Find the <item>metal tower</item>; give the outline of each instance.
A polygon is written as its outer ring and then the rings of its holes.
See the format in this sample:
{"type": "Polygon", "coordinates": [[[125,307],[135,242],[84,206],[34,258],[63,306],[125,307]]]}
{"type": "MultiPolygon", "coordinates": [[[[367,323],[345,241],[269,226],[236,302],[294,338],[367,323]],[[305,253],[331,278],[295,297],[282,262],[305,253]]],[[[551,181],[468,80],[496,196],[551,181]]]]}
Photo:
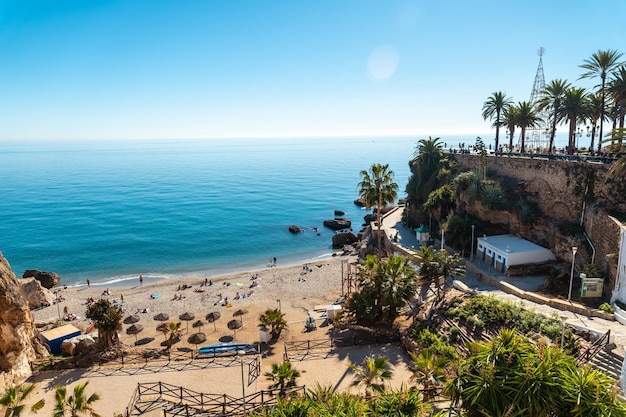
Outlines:
{"type": "MultiPolygon", "coordinates": [[[[537,126],[526,131],[525,146],[526,150],[535,152],[539,151],[540,152],[547,149],[549,145],[549,115],[545,110],[537,114],[541,119],[537,126]]],[[[537,52],[539,58],[539,62],[533,86],[530,97],[529,103],[534,107],[544,94],[545,85],[545,81],[542,58],[545,52],[544,48],[540,47],[537,52]]],[[[518,146],[521,146],[521,132],[520,135],[518,146]]]]}

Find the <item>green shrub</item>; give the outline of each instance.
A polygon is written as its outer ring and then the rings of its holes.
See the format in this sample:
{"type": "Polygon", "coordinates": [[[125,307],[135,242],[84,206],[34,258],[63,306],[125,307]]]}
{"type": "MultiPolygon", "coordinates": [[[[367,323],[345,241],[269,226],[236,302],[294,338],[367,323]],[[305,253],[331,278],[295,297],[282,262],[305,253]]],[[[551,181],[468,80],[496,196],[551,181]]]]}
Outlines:
{"type": "Polygon", "coordinates": [[[504,192],[500,186],[496,184],[488,184],[484,185],[481,193],[481,201],[487,208],[495,210],[501,210],[506,209],[508,205],[506,197],[504,192]]]}
{"type": "Polygon", "coordinates": [[[606,303],[603,303],[598,307],[599,309],[600,310],[611,314],[615,312],[615,308],[611,305],[605,302],[606,303]]]}
{"type": "Polygon", "coordinates": [[[458,190],[466,190],[474,183],[478,182],[478,177],[474,171],[468,171],[460,174],[455,177],[453,181],[454,188],[458,190]]]}

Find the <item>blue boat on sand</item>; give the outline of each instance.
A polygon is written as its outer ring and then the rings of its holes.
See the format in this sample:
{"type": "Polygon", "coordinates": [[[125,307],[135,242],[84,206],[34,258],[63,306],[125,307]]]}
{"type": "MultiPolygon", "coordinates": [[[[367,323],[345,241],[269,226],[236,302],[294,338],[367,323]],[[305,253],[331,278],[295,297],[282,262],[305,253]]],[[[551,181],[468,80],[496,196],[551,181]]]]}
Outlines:
{"type": "Polygon", "coordinates": [[[199,354],[209,356],[231,356],[236,355],[240,352],[244,352],[245,355],[256,354],[259,352],[257,350],[253,345],[249,344],[230,342],[226,343],[218,343],[202,347],[198,351],[199,354]]]}

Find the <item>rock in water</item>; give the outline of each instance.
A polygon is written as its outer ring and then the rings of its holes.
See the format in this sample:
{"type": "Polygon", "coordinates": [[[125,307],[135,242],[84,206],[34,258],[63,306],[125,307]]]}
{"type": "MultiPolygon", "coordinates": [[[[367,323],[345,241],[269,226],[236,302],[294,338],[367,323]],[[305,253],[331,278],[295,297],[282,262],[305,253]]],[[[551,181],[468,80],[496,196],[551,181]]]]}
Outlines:
{"type": "Polygon", "coordinates": [[[32,277],[39,281],[44,288],[51,289],[60,282],[61,278],[57,273],[53,272],[49,272],[37,270],[26,270],[22,277],[24,278],[28,278],[32,277]]]}
{"type": "Polygon", "coordinates": [[[351,221],[347,219],[341,218],[337,218],[333,219],[323,221],[324,226],[325,226],[333,230],[337,230],[350,229],[351,225],[351,221]]]}
{"type": "Polygon", "coordinates": [[[358,239],[357,236],[350,232],[346,232],[342,233],[338,233],[333,236],[332,241],[332,248],[337,249],[342,248],[347,245],[351,245],[359,240],[358,239]]]}
{"type": "Polygon", "coordinates": [[[335,216],[343,216],[346,214],[343,211],[339,210],[335,210],[334,213],[335,216]]]}
{"type": "Polygon", "coordinates": [[[299,226],[295,225],[290,225],[288,229],[290,233],[297,234],[302,232],[302,230],[299,226]]]}
{"type": "Polygon", "coordinates": [[[45,355],[46,351],[36,338],[35,324],[27,302],[20,293],[20,286],[6,259],[0,253],[0,386],[23,383],[31,374],[31,362],[35,360],[38,355],[45,355]]]}

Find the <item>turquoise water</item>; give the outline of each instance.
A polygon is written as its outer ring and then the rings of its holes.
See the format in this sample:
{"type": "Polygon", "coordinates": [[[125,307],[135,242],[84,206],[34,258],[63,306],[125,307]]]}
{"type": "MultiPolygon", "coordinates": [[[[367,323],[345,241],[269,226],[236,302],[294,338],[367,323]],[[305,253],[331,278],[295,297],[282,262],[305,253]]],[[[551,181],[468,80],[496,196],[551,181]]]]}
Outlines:
{"type": "MultiPolygon", "coordinates": [[[[197,275],[206,276],[265,267],[270,258],[276,257],[279,265],[291,264],[331,255],[332,231],[323,227],[323,221],[334,217],[334,210],[342,210],[352,222],[354,231],[359,231],[366,211],[354,205],[361,170],[369,168],[372,163],[389,163],[402,196],[410,173],[408,166],[419,138],[397,138],[249,139],[227,140],[0,143],[0,179],[2,183],[0,205],[0,249],[18,277],[28,268],[59,272],[65,285],[84,283],[86,279],[106,285],[137,279],[141,273],[146,280],[197,275]],[[287,231],[291,223],[304,228],[305,233],[294,235],[287,231]]],[[[441,138],[449,146],[474,143],[475,137],[441,138]]]]}
{"type": "Polygon", "coordinates": [[[361,172],[373,163],[388,163],[395,172],[402,196],[409,174],[408,163],[418,140],[414,138],[325,139],[291,139],[79,142],[0,144],[0,178],[2,182],[2,198],[0,202],[0,249],[19,277],[27,268],[59,272],[65,284],[84,283],[86,279],[107,284],[137,278],[140,273],[147,279],[177,277],[195,274],[210,276],[225,272],[265,267],[269,258],[277,257],[279,266],[331,255],[332,231],[323,227],[323,220],[333,218],[335,209],[343,210],[357,232],[363,222],[364,210],[353,205],[361,172]],[[287,230],[292,223],[306,229],[303,234],[293,235],[287,230]]]}

